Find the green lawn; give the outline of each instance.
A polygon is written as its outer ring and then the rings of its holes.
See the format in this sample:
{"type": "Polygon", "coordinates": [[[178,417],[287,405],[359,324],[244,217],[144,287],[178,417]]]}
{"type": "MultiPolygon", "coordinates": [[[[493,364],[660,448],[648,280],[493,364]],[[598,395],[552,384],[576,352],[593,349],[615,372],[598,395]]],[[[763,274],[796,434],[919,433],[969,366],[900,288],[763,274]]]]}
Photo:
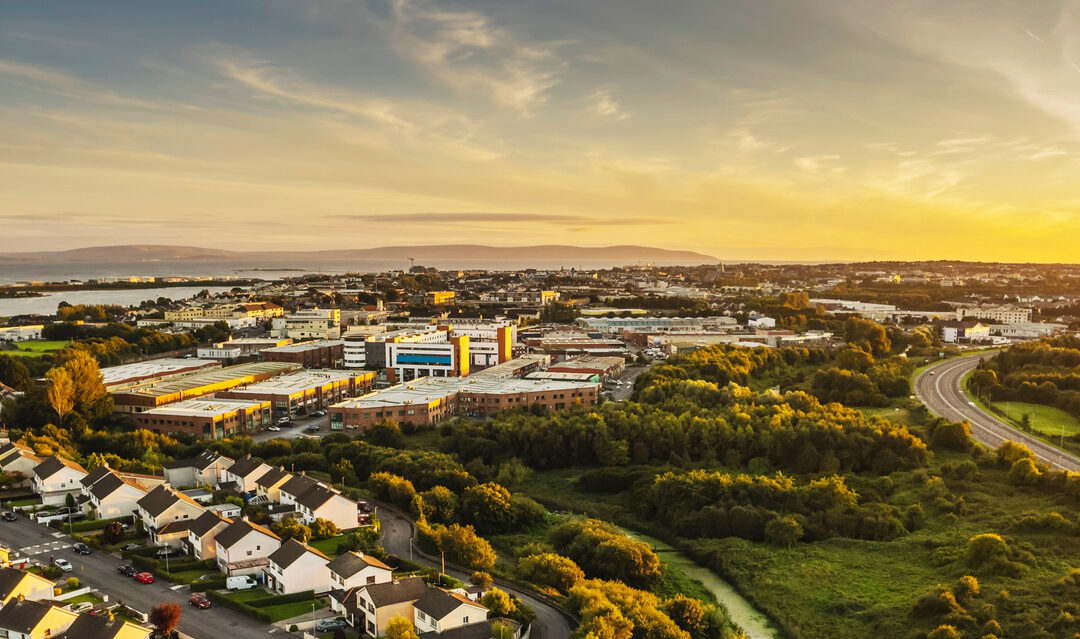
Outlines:
{"type": "Polygon", "coordinates": [[[1066,437],[1080,433],[1080,422],[1073,416],[1055,407],[1037,404],[1018,402],[994,402],[994,406],[1001,410],[1015,423],[1019,424],[1025,414],[1030,415],[1032,429],[1043,432],[1048,436],[1060,435],[1064,425],[1066,437]]]}
{"type": "Polygon", "coordinates": [[[37,357],[47,353],[51,353],[56,352],[69,345],[69,342],[64,340],[41,340],[37,341],[16,342],[17,350],[2,351],[5,353],[17,356],[37,357]]]}
{"type": "Polygon", "coordinates": [[[346,534],[342,534],[323,540],[309,542],[309,546],[318,550],[329,557],[334,558],[338,556],[337,548],[339,544],[345,541],[346,534]]]}
{"type": "Polygon", "coordinates": [[[327,605],[323,600],[317,599],[312,600],[264,607],[260,609],[267,612],[271,616],[272,622],[277,622],[286,619],[288,619],[312,612],[312,604],[315,603],[315,610],[323,609],[327,605]]]}
{"type": "Polygon", "coordinates": [[[101,603],[102,599],[90,593],[87,593],[70,599],[66,600],[65,604],[71,605],[86,602],[94,604],[101,603]]]}
{"type": "Polygon", "coordinates": [[[232,592],[224,594],[225,597],[236,602],[245,603],[249,601],[261,599],[273,596],[272,594],[260,588],[255,589],[232,592]]]}

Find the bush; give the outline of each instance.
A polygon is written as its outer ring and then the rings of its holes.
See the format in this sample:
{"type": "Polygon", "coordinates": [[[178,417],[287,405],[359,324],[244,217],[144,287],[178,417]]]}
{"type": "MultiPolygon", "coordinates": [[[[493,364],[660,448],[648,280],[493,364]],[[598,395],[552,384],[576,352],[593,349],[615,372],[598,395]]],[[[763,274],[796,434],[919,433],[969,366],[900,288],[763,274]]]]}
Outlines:
{"type": "Polygon", "coordinates": [[[210,590],[216,590],[225,588],[226,584],[226,576],[221,576],[220,578],[214,577],[216,578],[192,582],[189,587],[192,592],[204,592],[210,590]]]}
{"type": "Polygon", "coordinates": [[[271,596],[246,601],[245,604],[254,608],[264,608],[270,606],[314,600],[314,592],[309,590],[285,595],[271,596]]]}
{"type": "Polygon", "coordinates": [[[217,604],[237,611],[266,623],[271,623],[272,618],[270,614],[258,608],[250,606],[245,603],[235,601],[213,590],[209,590],[204,593],[210,601],[217,604]]]}
{"type": "Polygon", "coordinates": [[[927,639],[961,639],[961,634],[954,626],[948,625],[942,625],[927,634],[927,639]]]}
{"type": "Polygon", "coordinates": [[[1031,458],[1022,458],[1013,463],[1008,473],[1008,479],[1013,485],[1034,486],[1038,484],[1042,474],[1031,458]]]}
{"type": "Polygon", "coordinates": [[[65,580],[65,585],[67,590],[73,590],[78,588],[80,583],[79,579],[76,577],[70,577],[65,580]]]}

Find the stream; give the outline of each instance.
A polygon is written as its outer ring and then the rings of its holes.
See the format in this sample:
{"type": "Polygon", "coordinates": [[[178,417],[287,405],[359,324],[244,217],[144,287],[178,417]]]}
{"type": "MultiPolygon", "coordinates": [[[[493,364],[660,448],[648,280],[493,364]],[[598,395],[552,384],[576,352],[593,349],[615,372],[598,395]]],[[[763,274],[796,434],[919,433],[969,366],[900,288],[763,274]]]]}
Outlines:
{"type": "Polygon", "coordinates": [[[749,639],[777,639],[779,634],[767,617],[736,591],[734,587],[710,570],[695,563],[692,559],[663,541],[628,530],[622,529],[629,537],[650,544],[663,562],[677,567],[690,578],[700,581],[727,610],[729,617],[744,630],[749,639]]]}

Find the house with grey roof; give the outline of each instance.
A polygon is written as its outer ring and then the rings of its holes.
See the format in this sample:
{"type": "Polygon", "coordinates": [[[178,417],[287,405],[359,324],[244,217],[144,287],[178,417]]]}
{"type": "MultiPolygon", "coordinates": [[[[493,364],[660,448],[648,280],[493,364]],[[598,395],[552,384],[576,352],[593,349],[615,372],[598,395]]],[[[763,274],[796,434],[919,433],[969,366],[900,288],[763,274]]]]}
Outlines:
{"type": "Polygon", "coordinates": [[[268,556],[268,564],[264,570],[266,577],[267,587],[272,591],[279,594],[288,594],[309,590],[322,593],[330,590],[329,571],[327,565],[331,559],[318,550],[290,538],[268,556]]]}

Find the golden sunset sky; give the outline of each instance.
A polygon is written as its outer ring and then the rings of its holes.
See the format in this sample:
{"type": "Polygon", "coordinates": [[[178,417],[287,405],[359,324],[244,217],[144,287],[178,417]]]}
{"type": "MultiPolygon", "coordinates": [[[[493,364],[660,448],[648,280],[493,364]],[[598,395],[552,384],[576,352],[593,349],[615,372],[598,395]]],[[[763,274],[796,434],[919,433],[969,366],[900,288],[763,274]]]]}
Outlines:
{"type": "Polygon", "coordinates": [[[180,244],[226,248],[314,249],[467,242],[498,245],[558,243],[585,245],[638,244],[700,251],[727,260],[963,259],[1009,261],[1077,261],[1080,256],[1080,4],[1052,2],[813,0],[449,0],[252,0],[160,2],[102,0],[95,2],[6,2],[0,11],[0,251],[30,251],[131,243],[180,244]]]}

